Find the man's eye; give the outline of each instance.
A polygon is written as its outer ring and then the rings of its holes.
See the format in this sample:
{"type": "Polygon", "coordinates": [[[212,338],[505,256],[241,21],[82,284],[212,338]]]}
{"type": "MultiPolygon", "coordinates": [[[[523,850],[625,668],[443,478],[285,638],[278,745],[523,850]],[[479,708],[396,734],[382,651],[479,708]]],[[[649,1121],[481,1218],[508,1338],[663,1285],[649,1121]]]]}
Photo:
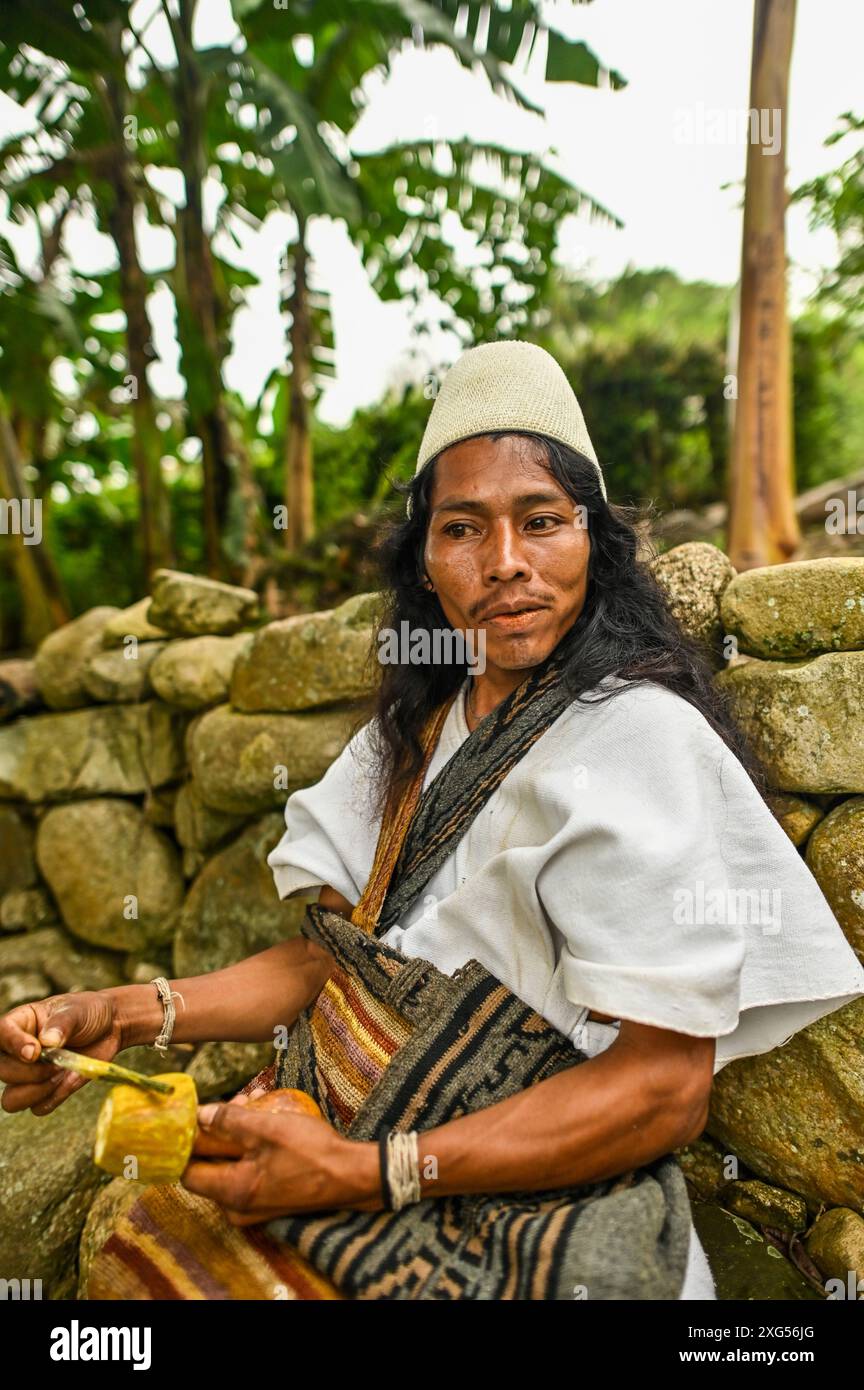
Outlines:
{"type": "MultiPolygon", "coordinates": [[[[552,523],[553,526],[560,524],[561,518],[553,515],[537,516],[528,520],[527,526],[533,527],[536,522],[552,523]]],[[[456,530],[461,532],[470,529],[469,523],[451,523],[444,528],[444,534],[452,536],[457,539],[461,537],[453,535],[456,530]]],[[[548,525],[545,525],[541,528],[536,528],[544,530],[550,529],[548,525]]]]}

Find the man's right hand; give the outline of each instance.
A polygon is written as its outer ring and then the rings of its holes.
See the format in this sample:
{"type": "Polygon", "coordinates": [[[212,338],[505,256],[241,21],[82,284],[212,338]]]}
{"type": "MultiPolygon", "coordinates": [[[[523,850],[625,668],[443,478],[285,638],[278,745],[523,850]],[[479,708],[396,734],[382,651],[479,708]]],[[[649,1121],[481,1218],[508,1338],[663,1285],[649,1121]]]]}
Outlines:
{"type": "Polygon", "coordinates": [[[4,1110],[11,1113],[27,1109],[40,1116],[48,1114],[87,1082],[78,1073],[67,1071],[39,1059],[44,1048],[63,1046],[109,1062],[122,1047],[122,1033],[114,1001],[109,991],[85,991],[48,997],[38,1002],[19,1006],[0,1017],[0,1079],[5,1085],[0,1102],[4,1110]]]}

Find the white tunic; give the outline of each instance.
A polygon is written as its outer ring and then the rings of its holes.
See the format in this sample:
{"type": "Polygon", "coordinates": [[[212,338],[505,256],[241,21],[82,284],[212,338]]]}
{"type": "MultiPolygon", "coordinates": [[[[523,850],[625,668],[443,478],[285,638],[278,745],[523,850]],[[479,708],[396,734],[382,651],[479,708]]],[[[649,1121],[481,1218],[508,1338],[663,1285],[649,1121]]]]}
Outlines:
{"type": "MultiPolygon", "coordinates": [[[[570,704],[511,770],[418,898],[381,939],[409,956],[422,956],[449,974],[474,957],[592,1057],[616,1040],[619,1025],[588,1021],[589,1010],[698,1036],[716,1037],[715,1072],[732,1060],[776,1048],[807,1024],[864,993],[864,971],[811,872],[751,783],[739,761],[695,707],[663,686],[632,686],[599,705],[570,704]]],[[[371,870],[381,820],[369,810],[367,724],[355,735],[317,784],[291,794],[285,806],[286,833],[268,858],[281,899],[326,883],[355,904],[371,870]]],[[[424,782],[424,788],[469,734],[463,709],[468,680],[450,709],[424,782]]],[[[684,1298],[715,1296],[694,1232],[684,1298]],[[694,1264],[708,1277],[701,1293],[690,1276],[694,1264]]]]}

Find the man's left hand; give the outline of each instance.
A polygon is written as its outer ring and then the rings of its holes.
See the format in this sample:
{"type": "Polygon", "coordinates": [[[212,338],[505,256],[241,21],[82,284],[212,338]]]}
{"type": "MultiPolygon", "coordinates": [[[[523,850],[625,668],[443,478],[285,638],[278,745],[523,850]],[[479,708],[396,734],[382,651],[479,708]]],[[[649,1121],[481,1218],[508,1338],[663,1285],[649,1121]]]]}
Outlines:
{"type": "Polygon", "coordinates": [[[207,1104],[198,1108],[199,1129],[193,1149],[193,1155],[180,1180],[188,1190],[219,1203],[233,1225],[245,1225],[268,1221],[278,1216],[335,1209],[382,1210],[377,1145],[345,1139],[326,1119],[300,1114],[281,1114],[252,1109],[242,1103],[207,1104]]]}

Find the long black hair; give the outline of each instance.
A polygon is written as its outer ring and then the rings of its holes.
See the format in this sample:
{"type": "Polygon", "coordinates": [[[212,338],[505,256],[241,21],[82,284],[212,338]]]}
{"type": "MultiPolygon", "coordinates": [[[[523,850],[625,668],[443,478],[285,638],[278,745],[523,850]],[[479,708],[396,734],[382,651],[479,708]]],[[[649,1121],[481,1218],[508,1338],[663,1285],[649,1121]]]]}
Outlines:
{"type": "MultiPolygon", "coordinates": [[[[541,446],[549,472],[587,515],[590,543],[587,589],[583,609],[556,649],[566,654],[562,677],[574,700],[598,704],[624,691],[623,684],[596,693],[595,688],[606,675],[616,675],[631,685],[651,681],[666,687],[695,706],[743,765],[764,801],[768,785],[766,772],[733,716],[725,696],[714,681],[710,655],[698,640],[685,633],[670,611],[666,595],[649,567],[657,552],[640,553],[639,527],[653,519],[653,506],[610,505],[603,496],[596,467],[585,455],[544,435],[527,436],[541,446]]],[[[398,795],[422,764],[423,751],[419,736],[430,713],[461,686],[469,670],[467,663],[405,663],[379,664],[381,674],[357,726],[371,719],[369,746],[373,759],[372,778],[377,814],[382,814],[389,794],[398,795]]],[[[389,480],[402,500],[400,515],[384,524],[373,553],[380,572],[380,626],[400,634],[451,628],[436,595],[425,587],[424,553],[436,456],[408,483],[389,480]],[[410,516],[403,515],[405,495],[410,499],[410,516]]],[[[504,430],[487,434],[490,441],[525,431],[504,430]]],[[[378,652],[377,629],[372,650],[378,652]]]]}

